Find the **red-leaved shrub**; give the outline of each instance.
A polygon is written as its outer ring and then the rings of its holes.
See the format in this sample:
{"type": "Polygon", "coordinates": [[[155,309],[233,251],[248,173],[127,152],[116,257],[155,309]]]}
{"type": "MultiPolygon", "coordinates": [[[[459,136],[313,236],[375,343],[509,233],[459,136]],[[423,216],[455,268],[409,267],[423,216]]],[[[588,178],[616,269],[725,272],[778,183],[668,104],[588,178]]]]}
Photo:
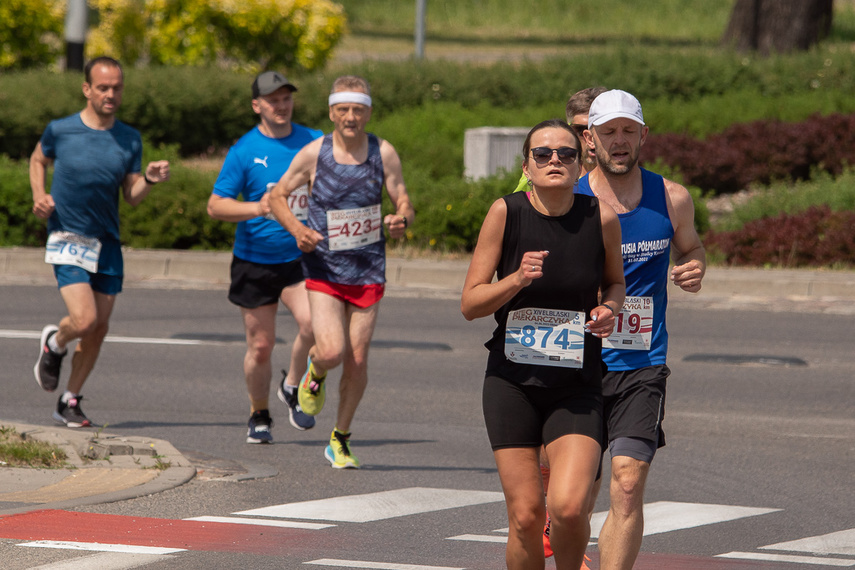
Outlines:
{"type": "Polygon", "coordinates": [[[738,266],[815,267],[837,265],[855,267],[855,212],[849,211],[832,212],[828,206],[815,206],[795,215],[783,214],[773,218],[766,218],[749,222],[740,230],[718,233],[710,230],[703,241],[707,250],[724,255],[728,264],[738,266]]]}
{"type": "Polygon", "coordinates": [[[855,165],[855,115],[832,114],[827,116],[814,115],[804,122],[788,123],[767,120],[735,124],[720,133],[701,140],[678,134],[650,135],[642,149],[640,159],[643,164],[661,159],[664,164],[679,169],[686,184],[717,194],[737,192],[755,183],[764,184],[780,180],[808,180],[812,168],[827,171],[835,175],[840,174],[846,165],[855,165]]]}

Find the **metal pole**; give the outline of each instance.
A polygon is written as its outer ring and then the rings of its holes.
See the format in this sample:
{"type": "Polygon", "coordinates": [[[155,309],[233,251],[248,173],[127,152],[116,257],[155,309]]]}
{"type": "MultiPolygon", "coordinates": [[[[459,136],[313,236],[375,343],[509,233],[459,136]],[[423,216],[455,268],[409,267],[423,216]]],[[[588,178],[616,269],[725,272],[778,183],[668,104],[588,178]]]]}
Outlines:
{"type": "Polygon", "coordinates": [[[416,11],[415,34],[415,58],[420,60],[424,58],[425,29],[426,7],[426,0],[416,0],[416,11]]]}
{"type": "Polygon", "coordinates": [[[68,0],[68,9],[65,21],[66,61],[66,70],[73,70],[82,71],[84,67],[84,47],[88,22],[88,10],[86,0],[68,0]]]}

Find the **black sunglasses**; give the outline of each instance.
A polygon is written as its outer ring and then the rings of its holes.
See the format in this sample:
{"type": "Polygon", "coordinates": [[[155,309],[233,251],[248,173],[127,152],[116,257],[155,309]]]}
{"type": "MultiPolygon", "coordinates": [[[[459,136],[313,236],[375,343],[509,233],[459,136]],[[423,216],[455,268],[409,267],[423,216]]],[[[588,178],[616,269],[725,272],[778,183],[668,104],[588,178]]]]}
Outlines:
{"type": "Polygon", "coordinates": [[[573,129],[579,138],[582,139],[584,131],[588,129],[587,125],[574,124],[570,124],[571,129],[573,129]]]}
{"type": "Polygon", "coordinates": [[[575,161],[579,153],[577,149],[570,147],[562,147],[554,149],[547,147],[536,147],[531,149],[531,155],[537,164],[546,164],[551,160],[553,153],[557,153],[559,160],[565,164],[570,164],[575,161]]]}

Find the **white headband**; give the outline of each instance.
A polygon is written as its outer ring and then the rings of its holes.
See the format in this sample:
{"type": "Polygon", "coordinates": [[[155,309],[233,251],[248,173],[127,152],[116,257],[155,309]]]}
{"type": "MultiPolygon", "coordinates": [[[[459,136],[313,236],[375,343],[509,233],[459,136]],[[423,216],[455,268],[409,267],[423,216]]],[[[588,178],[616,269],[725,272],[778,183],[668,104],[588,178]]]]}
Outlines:
{"type": "Polygon", "coordinates": [[[330,94],[328,104],[331,106],[343,103],[355,103],[364,105],[371,108],[372,102],[370,96],[361,92],[343,91],[330,94]]]}

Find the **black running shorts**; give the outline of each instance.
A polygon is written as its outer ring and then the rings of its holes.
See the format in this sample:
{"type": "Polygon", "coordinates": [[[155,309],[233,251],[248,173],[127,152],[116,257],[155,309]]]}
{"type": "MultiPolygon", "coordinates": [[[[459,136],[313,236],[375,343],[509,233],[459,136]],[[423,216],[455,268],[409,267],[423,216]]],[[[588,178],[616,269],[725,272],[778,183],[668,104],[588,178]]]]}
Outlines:
{"type": "Polygon", "coordinates": [[[488,375],[484,381],[482,396],[482,407],[489,439],[493,450],[505,448],[536,447],[548,444],[564,435],[577,434],[589,436],[602,445],[603,438],[602,400],[597,392],[581,391],[576,387],[542,387],[522,385],[496,376],[488,375]]]}
{"type": "Polygon", "coordinates": [[[606,420],[606,436],[608,443],[622,437],[643,439],[656,443],[656,447],[664,447],[665,437],[661,425],[664,416],[666,381],[671,372],[667,365],[656,365],[634,370],[607,372],[603,378],[603,387],[604,409],[606,420]]]}
{"type": "Polygon", "coordinates": [[[250,309],[272,304],[278,303],[282,292],[286,287],[297,284],[304,280],[300,258],[290,262],[275,264],[260,264],[233,257],[231,265],[231,284],[228,295],[229,300],[236,305],[250,309]]]}

